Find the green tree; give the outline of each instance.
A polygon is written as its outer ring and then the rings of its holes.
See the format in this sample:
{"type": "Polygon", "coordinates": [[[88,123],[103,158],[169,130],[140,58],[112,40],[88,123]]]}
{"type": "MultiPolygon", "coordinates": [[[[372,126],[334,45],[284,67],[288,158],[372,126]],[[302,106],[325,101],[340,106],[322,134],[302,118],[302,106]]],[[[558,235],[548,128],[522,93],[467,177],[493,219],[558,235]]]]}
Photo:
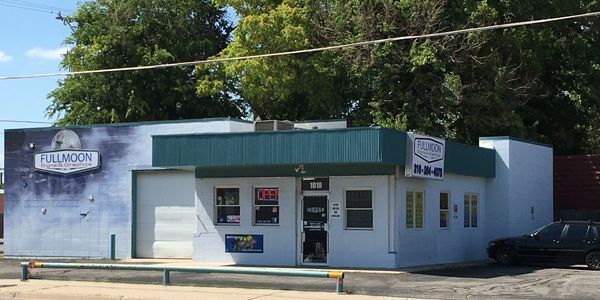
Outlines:
{"type": "MultiPolygon", "coordinates": [[[[81,3],[74,14],[66,19],[72,29],[71,34],[64,43],[70,47],[61,64],[67,71],[77,71],[149,65],[202,60],[221,51],[226,46],[232,29],[224,17],[225,11],[214,6],[211,1],[201,0],[99,0],[81,3]]],[[[224,92],[200,97],[196,92],[197,75],[193,66],[70,76],[59,82],[59,87],[49,94],[52,103],[47,110],[47,115],[59,118],[58,124],[78,124],[177,119],[218,116],[241,117],[243,113],[240,102],[224,92]]]]}
{"type": "MultiPolygon", "coordinates": [[[[406,130],[414,130],[475,144],[480,135],[509,135],[528,138],[553,144],[557,153],[600,152],[599,123],[600,87],[597,83],[600,69],[599,24],[594,17],[539,25],[350,48],[310,54],[242,61],[200,68],[199,92],[204,95],[212,95],[226,90],[239,96],[247,102],[256,116],[272,118],[348,117],[354,125],[378,125],[406,130]]],[[[508,0],[499,1],[395,0],[334,1],[314,0],[288,0],[268,1],[220,0],[221,4],[233,6],[240,14],[240,21],[234,32],[234,40],[217,56],[230,57],[284,51],[435,32],[581,13],[600,10],[598,2],[563,0],[550,2],[539,0],[528,1],[508,0]]]]}
{"type": "MultiPolygon", "coordinates": [[[[346,78],[346,70],[332,63],[334,53],[323,53],[319,55],[308,54],[232,62],[197,68],[202,77],[197,86],[200,94],[209,96],[226,91],[240,96],[248,105],[254,117],[262,119],[286,119],[295,120],[346,117],[350,108],[345,90],[339,90],[346,78]]],[[[312,35],[314,23],[310,15],[311,9],[300,1],[233,1],[218,1],[219,4],[231,6],[236,10],[240,17],[234,32],[234,39],[217,57],[223,58],[270,53],[309,48],[318,45],[312,35]]]]}

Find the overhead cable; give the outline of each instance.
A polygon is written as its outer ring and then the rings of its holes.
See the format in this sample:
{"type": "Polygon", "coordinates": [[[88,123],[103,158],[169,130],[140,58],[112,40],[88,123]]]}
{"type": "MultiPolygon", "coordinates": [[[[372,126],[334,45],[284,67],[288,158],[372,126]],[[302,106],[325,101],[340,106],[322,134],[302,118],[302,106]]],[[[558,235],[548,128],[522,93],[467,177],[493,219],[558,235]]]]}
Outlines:
{"type": "Polygon", "coordinates": [[[0,0],[0,5],[4,5],[19,8],[30,10],[45,12],[49,12],[54,13],[59,11],[66,12],[73,12],[73,9],[64,8],[48,5],[33,2],[18,0],[0,0]]]}
{"type": "Polygon", "coordinates": [[[54,122],[35,121],[19,120],[14,120],[0,119],[0,123],[22,123],[39,124],[54,124],[54,122]]]}
{"type": "Polygon", "coordinates": [[[322,52],[322,51],[378,44],[390,42],[448,36],[476,32],[487,31],[515,27],[554,22],[572,19],[599,16],[600,12],[593,12],[588,13],[536,20],[508,23],[472,28],[463,29],[429,34],[404,36],[367,41],[338,45],[317,48],[297,50],[281,52],[235,57],[223,58],[204,60],[143,66],[127,67],[68,72],[50,73],[45,74],[27,75],[4,76],[0,77],[0,80],[29,79],[36,78],[78,75],[141,70],[155,69],[175,67],[216,63],[246,60],[253,59],[275,57],[307,53],[322,52]]]}
{"type": "Polygon", "coordinates": [[[9,7],[22,9],[26,10],[53,14],[54,12],[50,10],[33,8],[29,7],[25,7],[17,5],[1,2],[0,1],[0,6],[4,6],[9,7]]]}

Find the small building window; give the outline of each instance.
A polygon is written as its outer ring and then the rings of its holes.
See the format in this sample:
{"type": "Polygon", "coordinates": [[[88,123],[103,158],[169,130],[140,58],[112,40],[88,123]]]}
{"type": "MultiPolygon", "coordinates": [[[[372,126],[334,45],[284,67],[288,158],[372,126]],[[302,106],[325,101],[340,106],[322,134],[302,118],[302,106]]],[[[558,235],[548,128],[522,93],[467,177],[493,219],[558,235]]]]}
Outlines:
{"type": "Polygon", "coordinates": [[[216,224],[232,224],[239,225],[240,221],[240,197],[239,188],[216,188],[215,194],[216,196],[215,202],[216,210],[216,224]]]}
{"type": "Polygon", "coordinates": [[[474,228],[478,227],[478,194],[464,194],[464,228],[474,228]]]}
{"type": "Polygon", "coordinates": [[[448,227],[449,217],[449,213],[448,209],[449,205],[449,193],[445,192],[441,192],[439,196],[440,222],[439,220],[440,228],[443,229],[447,229],[448,227]]]}
{"type": "Polygon", "coordinates": [[[424,191],[406,191],[406,229],[419,229],[424,228],[424,191]]]}
{"type": "Polygon", "coordinates": [[[254,224],[256,225],[279,224],[279,188],[275,187],[256,187],[254,195],[254,224]]]}
{"type": "Polygon", "coordinates": [[[373,215],[372,190],[346,190],[345,204],[346,214],[346,229],[373,229],[373,215]]]}

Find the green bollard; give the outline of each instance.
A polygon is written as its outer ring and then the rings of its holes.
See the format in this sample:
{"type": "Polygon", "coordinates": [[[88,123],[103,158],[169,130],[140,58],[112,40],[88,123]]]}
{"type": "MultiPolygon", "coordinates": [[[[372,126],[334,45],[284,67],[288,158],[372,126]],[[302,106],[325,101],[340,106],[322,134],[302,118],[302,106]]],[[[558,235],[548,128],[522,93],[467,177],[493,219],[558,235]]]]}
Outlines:
{"type": "Polygon", "coordinates": [[[112,233],[110,235],[110,241],[109,248],[110,258],[111,260],[115,260],[116,258],[115,250],[116,246],[116,234],[112,233]]]}
{"type": "Polygon", "coordinates": [[[341,294],[343,291],[343,277],[338,277],[336,280],[336,290],[337,294],[341,294]]]}
{"type": "Polygon", "coordinates": [[[27,281],[28,279],[28,264],[26,263],[21,263],[21,281],[27,281]]]}
{"type": "Polygon", "coordinates": [[[164,269],[163,272],[163,285],[169,285],[170,283],[170,271],[168,269],[164,269]]]}

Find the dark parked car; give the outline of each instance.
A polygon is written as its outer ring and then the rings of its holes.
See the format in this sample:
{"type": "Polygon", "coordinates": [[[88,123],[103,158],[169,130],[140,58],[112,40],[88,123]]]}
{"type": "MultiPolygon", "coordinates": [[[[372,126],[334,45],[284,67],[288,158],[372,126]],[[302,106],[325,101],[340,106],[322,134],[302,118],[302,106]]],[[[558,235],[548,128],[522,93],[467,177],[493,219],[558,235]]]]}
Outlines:
{"type": "Polygon", "coordinates": [[[561,221],[549,224],[531,233],[518,237],[505,238],[492,240],[488,244],[487,252],[489,257],[503,264],[511,264],[519,262],[533,262],[540,261],[559,262],[577,264],[586,263],[590,269],[600,270],[600,223],[593,222],[573,221],[561,221]]]}

